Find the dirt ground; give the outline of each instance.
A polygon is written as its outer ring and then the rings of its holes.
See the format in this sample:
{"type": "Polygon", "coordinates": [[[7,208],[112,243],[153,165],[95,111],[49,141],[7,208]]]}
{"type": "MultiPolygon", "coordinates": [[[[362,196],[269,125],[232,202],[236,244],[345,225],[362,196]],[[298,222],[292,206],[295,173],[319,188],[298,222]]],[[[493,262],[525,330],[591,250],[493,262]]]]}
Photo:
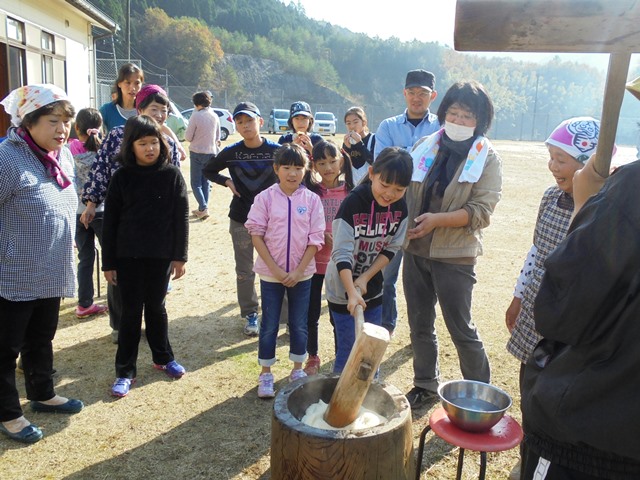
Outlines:
{"type": "MultiPolygon", "coordinates": [[[[67,299],[63,304],[58,332],[54,341],[57,393],[82,399],[87,407],[79,414],[72,416],[27,412],[27,418],[41,427],[46,437],[35,445],[25,446],[0,437],[0,479],[9,479],[253,479],[269,480],[270,425],[273,402],[257,398],[257,338],[246,338],[242,332],[243,321],[236,302],[234,264],[228,229],[229,190],[213,186],[208,221],[191,220],[189,258],[186,277],[175,282],[167,301],[170,320],[170,339],[177,359],[187,368],[188,375],[175,382],[153,369],[147,344],[142,340],[138,364],[138,381],[127,398],[116,400],[108,394],[114,375],[115,346],[111,342],[107,315],[81,320],[74,317],[75,299],[67,299]]],[[[509,413],[519,420],[518,362],[504,350],[508,334],[504,324],[504,312],[511,299],[513,284],[530,245],[539,199],[552,179],[546,168],[546,148],[541,144],[499,141],[494,143],[503,160],[504,190],[490,227],[485,231],[484,254],[477,266],[477,281],[473,302],[473,315],[487,349],[492,367],[492,382],[512,395],[514,403],[509,413]]],[[[412,366],[405,304],[400,283],[398,328],[381,366],[381,378],[406,393],[412,386],[412,366]]],[[[457,450],[429,434],[420,478],[450,479],[455,477],[457,450]]],[[[442,381],[460,378],[457,355],[440,318],[438,319],[442,381]]],[[[505,479],[517,458],[517,450],[488,455],[487,479],[505,479]]],[[[320,353],[323,363],[322,372],[330,373],[333,357],[333,340],[325,305],[321,320],[320,353]]],[[[284,386],[291,366],[287,358],[288,338],[281,329],[274,372],[277,388],[284,386]]],[[[423,409],[413,413],[414,446],[417,450],[418,436],[428,421],[430,410],[423,409]]],[[[478,478],[479,456],[476,452],[467,452],[463,478],[478,478]]],[[[18,374],[18,382],[25,408],[23,378],[18,374]]],[[[105,302],[105,282],[101,279],[101,302],[105,302]]],[[[240,139],[234,134],[225,144],[240,139]]],[[[188,179],[188,161],[183,168],[188,179]]]]}

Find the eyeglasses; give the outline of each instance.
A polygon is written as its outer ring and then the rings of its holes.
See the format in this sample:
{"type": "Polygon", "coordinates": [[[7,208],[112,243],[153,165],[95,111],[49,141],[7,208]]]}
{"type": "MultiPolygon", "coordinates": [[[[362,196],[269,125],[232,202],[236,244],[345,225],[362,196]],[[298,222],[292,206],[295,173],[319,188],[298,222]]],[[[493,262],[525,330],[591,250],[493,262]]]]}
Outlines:
{"type": "Polygon", "coordinates": [[[432,96],[432,91],[424,90],[425,89],[415,90],[408,90],[410,89],[406,90],[407,96],[414,98],[425,99],[430,98],[431,94],[432,96]]]}
{"type": "Polygon", "coordinates": [[[468,111],[462,110],[450,110],[452,109],[446,111],[446,118],[451,119],[460,120],[464,122],[470,122],[476,120],[476,116],[472,113],[468,111]]]}

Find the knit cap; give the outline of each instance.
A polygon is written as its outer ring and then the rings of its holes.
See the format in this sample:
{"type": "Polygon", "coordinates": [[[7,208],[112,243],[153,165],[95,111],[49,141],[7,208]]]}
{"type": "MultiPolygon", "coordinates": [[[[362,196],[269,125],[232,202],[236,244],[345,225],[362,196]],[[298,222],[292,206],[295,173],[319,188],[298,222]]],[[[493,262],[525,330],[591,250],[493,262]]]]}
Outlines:
{"type": "Polygon", "coordinates": [[[166,91],[161,87],[157,85],[153,84],[147,84],[142,87],[136,96],[135,101],[136,108],[138,108],[149,95],[156,93],[158,93],[168,98],[166,91]]]}

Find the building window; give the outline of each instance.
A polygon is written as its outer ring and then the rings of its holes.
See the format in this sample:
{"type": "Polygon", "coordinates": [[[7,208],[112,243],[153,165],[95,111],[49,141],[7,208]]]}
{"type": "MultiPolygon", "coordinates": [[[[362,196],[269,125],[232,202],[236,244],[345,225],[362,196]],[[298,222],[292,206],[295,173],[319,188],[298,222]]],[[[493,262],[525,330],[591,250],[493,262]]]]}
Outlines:
{"type": "Polygon", "coordinates": [[[53,66],[53,58],[44,54],[42,57],[42,77],[43,83],[54,83],[53,66]]]}
{"type": "Polygon", "coordinates": [[[12,40],[14,40],[22,44],[26,43],[25,42],[25,28],[24,23],[9,17],[7,17],[7,37],[12,40]]]}
{"type": "Polygon", "coordinates": [[[13,90],[26,84],[26,69],[25,52],[23,49],[12,46],[9,46],[8,68],[9,72],[9,91],[13,90]]]}
{"type": "Polygon", "coordinates": [[[41,46],[42,50],[51,53],[55,53],[54,48],[54,35],[43,31],[42,33],[41,31],[41,46]]]}

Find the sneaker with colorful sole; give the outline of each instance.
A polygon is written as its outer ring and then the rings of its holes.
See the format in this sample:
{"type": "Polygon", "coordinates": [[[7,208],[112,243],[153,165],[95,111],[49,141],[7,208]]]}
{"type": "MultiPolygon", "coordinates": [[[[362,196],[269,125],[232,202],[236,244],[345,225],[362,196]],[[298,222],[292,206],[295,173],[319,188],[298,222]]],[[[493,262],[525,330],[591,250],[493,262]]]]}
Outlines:
{"type": "Polygon", "coordinates": [[[108,311],[108,307],[104,305],[100,305],[95,303],[87,307],[83,307],[79,305],[76,308],[75,313],[76,317],[80,319],[89,317],[90,316],[105,313],[108,311]]]}
{"type": "Polygon", "coordinates": [[[318,355],[310,355],[307,360],[304,370],[307,376],[315,375],[319,373],[321,363],[320,359],[318,355]]]}
{"type": "Polygon", "coordinates": [[[127,396],[130,390],[131,385],[135,384],[135,379],[125,378],[116,378],[116,379],[111,388],[111,392],[112,396],[121,398],[127,396]]]}
{"type": "Polygon", "coordinates": [[[160,370],[164,371],[167,376],[174,379],[180,379],[186,372],[185,368],[174,360],[164,365],[154,364],[154,368],[160,370]]]}

